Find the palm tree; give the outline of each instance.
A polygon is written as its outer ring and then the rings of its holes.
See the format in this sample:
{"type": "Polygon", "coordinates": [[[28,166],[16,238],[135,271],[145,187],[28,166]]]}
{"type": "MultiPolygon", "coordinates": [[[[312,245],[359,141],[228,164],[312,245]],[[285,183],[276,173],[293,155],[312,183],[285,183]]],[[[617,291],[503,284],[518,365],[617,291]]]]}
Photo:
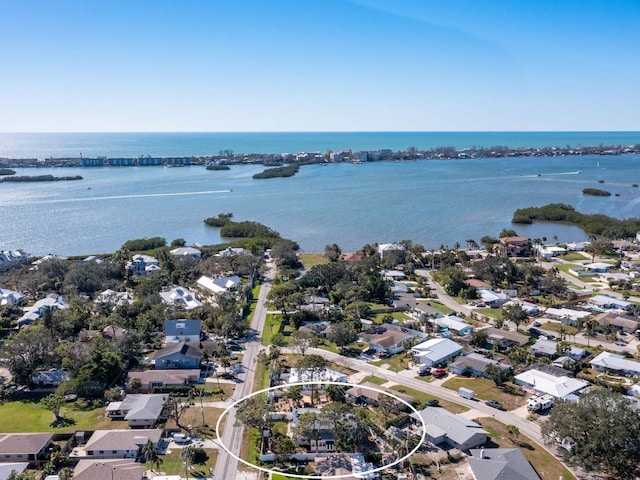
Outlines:
{"type": "Polygon", "coordinates": [[[163,461],[157,454],[156,449],[154,445],[151,441],[148,441],[142,449],[141,452],[143,458],[145,462],[149,462],[153,467],[155,469],[159,468],[163,461]]]}

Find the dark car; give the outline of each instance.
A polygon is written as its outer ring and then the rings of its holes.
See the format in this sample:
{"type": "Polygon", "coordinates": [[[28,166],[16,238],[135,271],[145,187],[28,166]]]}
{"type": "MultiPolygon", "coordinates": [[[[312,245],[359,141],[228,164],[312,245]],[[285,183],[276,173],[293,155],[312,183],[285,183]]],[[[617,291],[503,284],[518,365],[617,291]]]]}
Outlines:
{"type": "Polygon", "coordinates": [[[439,406],[439,402],[438,399],[429,399],[431,400],[427,400],[425,406],[428,407],[435,407],[439,406]]]}
{"type": "Polygon", "coordinates": [[[504,410],[504,406],[500,403],[494,400],[486,400],[485,404],[491,407],[500,410],[504,410]]]}

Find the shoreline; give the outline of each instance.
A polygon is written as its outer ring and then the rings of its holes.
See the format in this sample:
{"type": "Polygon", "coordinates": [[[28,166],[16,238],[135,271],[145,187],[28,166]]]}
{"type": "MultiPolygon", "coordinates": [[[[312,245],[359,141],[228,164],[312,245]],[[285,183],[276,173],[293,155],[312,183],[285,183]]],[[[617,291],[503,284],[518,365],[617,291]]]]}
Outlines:
{"type": "Polygon", "coordinates": [[[194,166],[225,166],[241,164],[262,164],[266,167],[275,167],[293,163],[364,163],[384,161],[455,160],[501,158],[510,159],[530,157],[543,157],[599,155],[615,156],[633,154],[640,154],[640,143],[633,145],[608,145],[567,147],[513,148],[502,146],[457,149],[448,145],[425,150],[419,150],[412,147],[406,150],[393,151],[386,149],[353,151],[349,150],[318,152],[308,152],[272,154],[268,153],[235,154],[231,151],[225,151],[223,155],[195,156],[153,156],[147,155],[128,157],[110,157],[106,156],[82,157],[14,158],[0,157],[0,168],[78,167],[83,168],[153,166],[175,167],[194,166]]]}

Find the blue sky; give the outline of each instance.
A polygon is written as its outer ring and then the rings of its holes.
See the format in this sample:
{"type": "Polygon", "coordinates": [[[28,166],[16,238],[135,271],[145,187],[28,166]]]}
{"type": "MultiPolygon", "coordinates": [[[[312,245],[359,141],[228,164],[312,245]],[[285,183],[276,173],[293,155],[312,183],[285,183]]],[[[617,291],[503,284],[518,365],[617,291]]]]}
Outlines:
{"type": "Polygon", "coordinates": [[[0,132],[156,131],[377,131],[640,130],[640,1],[562,0],[182,0],[0,0],[0,132]]]}

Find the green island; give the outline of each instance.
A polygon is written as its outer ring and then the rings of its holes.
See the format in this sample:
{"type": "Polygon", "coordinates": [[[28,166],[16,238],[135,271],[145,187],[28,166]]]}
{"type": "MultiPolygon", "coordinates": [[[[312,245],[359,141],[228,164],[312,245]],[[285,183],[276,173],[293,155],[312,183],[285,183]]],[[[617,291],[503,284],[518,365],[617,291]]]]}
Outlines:
{"type": "Polygon", "coordinates": [[[628,238],[633,238],[640,227],[640,219],[636,218],[621,220],[601,214],[585,214],[577,211],[570,205],[559,203],[554,203],[539,207],[532,207],[517,209],[514,214],[512,219],[512,223],[519,224],[530,224],[536,221],[561,222],[578,226],[584,230],[589,236],[600,236],[611,239],[628,238]]]}
{"type": "Polygon", "coordinates": [[[221,170],[230,170],[230,167],[227,165],[208,165],[206,168],[206,170],[216,171],[221,170]]]}
{"type": "Polygon", "coordinates": [[[252,178],[257,179],[262,179],[275,178],[282,177],[282,178],[294,176],[299,170],[300,166],[298,163],[294,164],[293,163],[286,166],[271,168],[265,170],[259,173],[255,174],[252,178]]]}
{"type": "Polygon", "coordinates": [[[599,196],[611,196],[611,192],[608,191],[595,188],[586,188],[582,190],[582,193],[586,195],[599,196]]]}
{"type": "Polygon", "coordinates": [[[41,182],[60,181],[64,181],[81,180],[84,178],[78,175],[74,176],[68,176],[56,177],[52,175],[38,175],[34,176],[7,176],[0,179],[0,182],[41,182]]]}
{"type": "Polygon", "coordinates": [[[11,175],[15,175],[15,170],[8,168],[0,168],[0,176],[11,175]]]}

